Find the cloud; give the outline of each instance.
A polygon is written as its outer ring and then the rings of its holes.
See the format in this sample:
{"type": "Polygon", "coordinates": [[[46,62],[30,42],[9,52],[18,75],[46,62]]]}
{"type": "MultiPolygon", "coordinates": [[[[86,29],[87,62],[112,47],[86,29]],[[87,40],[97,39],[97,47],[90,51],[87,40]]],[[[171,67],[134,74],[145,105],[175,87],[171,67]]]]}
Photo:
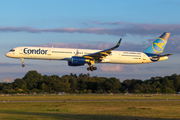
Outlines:
{"type": "MultiPolygon", "coordinates": [[[[8,63],[0,62],[0,67],[5,67],[16,66],[20,66],[21,68],[21,62],[19,63],[8,63]]],[[[27,64],[28,63],[24,64],[30,66],[28,65],[32,65],[31,66],[35,64],[27,64]]]]}
{"type": "MultiPolygon", "coordinates": [[[[144,23],[140,24],[134,23],[119,22],[105,22],[93,21],[89,21],[92,23],[100,25],[108,25],[113,26],[111,25],[118,27],[112,30],[116,30],[113,32],[120,32],[120,34],[127,35],[127,34],[138,35],[156,35],[160,33],[165,32],[165,31],[173,33],[173,35],[179,35],[180,29],[180,24],[152,24],[144,23]]],[[[117,33],[113,33],[114,35],[117,33]]]]}
{"type": "Polygon", "coordinates": [[[126,22],[105,22],[93,21],[89,21],[92,23],[102,25],[122,25],[126,22]]]}
{"type": "Polygon", "coordinates": [[[46,47],[51,47],[54,46],[52,47],[65,48],[71,48],[86,49],[106,49],[111,47],[115,45],[114,43],[114,45],[109,43],[103,42],[105,43],[98,44],[100,45],[87,44],[75,43],[77,44],[65,43],[52,43],[41,45],[39,46],[46,47]]]}
{"type": "Polygon", "coordinates": [[[137,69],[144,71],[145,70],[152,72],[157,70],[161,71],[171,69],[175,68],[172,66],[157,66],[159,67],[154,66],[151,66],[147,67],[142,67],[144,68],[141,67],[137,69]]]}
{"type": "Polygon", "coordinates": [[[164,52],[178,53],[180,53],[180,37],[170,37],[165,48],[164,52]]]}
{"type": "Polygon", "coordinates": [[[19,66],[21,64],[11,63],[6,63],[0,62],[0,67],[3,66],[19,66]]]}
{"type": "Polygon", "coordinates": [[[102,28],[84,28],[86,29],[82,28],[65,28],[49,29],[38,29],[27,26],[23,27],[0,27],[0,32],[25,32],[34,33],[49,32],[65,33],[76,33],[74,32],[83,33],[91,33],[100,34],[104,34],[104,32],[102,32],[106,29],[102,28]]]}
{"type": "Polygon", "coordinates": [[[96,21],[90,21],[90,24],[94,24],[103,26],[106,25],[110,26],[108,29],[107,27],[105,28],[101,27],[101,28],[94,27],[90,28],[65,28],[47,29],[38,29],[27,26],[21,27],[0,27],[0,32],[19,32],[38,33],[46,32],[63,33],[79,33],[96,34],[105,34],[119,36],[126,36],[127,34],[144,36],[147,35],[158,35],[166,31],[169,32],[173,33],[173,35],[179,35],[180,31],[180,24],[149,24],[145,23],[141,24],[121,22],[103,22],[103,23],[96,21]]]}
{"type": "MultiPolygon", "coordinates": [[[[89,44],[75,43],[77,44],[65,43],[52,43],[40,45],[37,46],[47,47],[51,47],[54,46],[52,47],[63,48],[69,48],[86,49],[100,49],[102,50],[110,48],[114,46],[116,44],[113,44],[105,42],[101,42],[101,43],[98,44],[100,45],[89,44]]],[[[156,40],[156,38],[152,38],[154,39],[149,39],[148,42],[143,41],[143,42],[138,44],[131,42],[124,42],[124,43],[120,45],[120,47],[115,50],[128,51],[138,51],[140,52],[145,50],[152,42],[156,40]]],[[[171,37],[171,35],[164,50],[165,53],[180,53],[180,37],[171,37]]]]}
{"type": "Polygon", "coordinates": [[[105,64],[107,65],[101,65],[100,68],[102,71],[106,71],[119,72],[125,72],[130,71],[128,72],[133,71],[136,69],[136,66],[132,65],[134,66],[117,65],[109,65],[105,64]]]}
{"type": "MultiPolygon", "coordinates": [[[[145,50],[145,49],[149,47],[150,44],[154,42],[157,38],[152,38],[154,39],[148,39],[148,43],[147,41],[143,41],[143,42],[138,44],[130,42],[126,42],[121,45],[119,49],[123,51],[140,51],[140,52],[145,50]]],[[[164,50],[164,53],[180,53],[180,37],[172,37],[170,36],[168,41],[164,50]]]]}

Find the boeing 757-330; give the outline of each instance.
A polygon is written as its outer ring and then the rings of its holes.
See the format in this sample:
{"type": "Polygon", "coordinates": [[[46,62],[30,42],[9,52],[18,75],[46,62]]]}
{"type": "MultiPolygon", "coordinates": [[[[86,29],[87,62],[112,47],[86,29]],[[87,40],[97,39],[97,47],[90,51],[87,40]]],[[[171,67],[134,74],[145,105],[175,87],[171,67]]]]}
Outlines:
{"type": "Polygon", "coordinates": [[[128,51],[114,51],[114,49],[118,48],[120,45],[122,39],[121,37],[117,44],[113,47],[105,50],[101,50],[83,49],[62,48],[44,47],[28,47],[30,46],[17,47],[12,49],[7,53],[6,54],[7,57],[14,58],[19,58],[22,62],[22,67],[24,67],[24,59],[36,59],[57,60],[65,60],[67,61],[69,66],[81,66],[87,64],[90,66],[86,69],[92,71],[97,69],[98,68],[94,66],[96,62],[97,63],[105,63],[126,64],[141,64],[154,62],[161,61],[168,59],[168,56],[173,54],[172,53],[166,54],[160,54],[163,52],[168,40],[170,33],[168,33],[164,32],[161,36],[154,41],[146,50],[142,52],[128,51]]]}

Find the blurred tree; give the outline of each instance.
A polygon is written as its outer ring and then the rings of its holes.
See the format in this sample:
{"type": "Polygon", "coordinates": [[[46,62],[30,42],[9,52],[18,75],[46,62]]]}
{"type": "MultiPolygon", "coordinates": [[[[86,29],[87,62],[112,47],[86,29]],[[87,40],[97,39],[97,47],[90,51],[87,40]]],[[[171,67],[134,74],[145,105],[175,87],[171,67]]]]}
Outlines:
{"type": "Polygon", "coordinates": [[[103,85],[105,90],[105,91],[110,93],[111,92],[119,93],[121,89],[121,84],[119,79],[112,77],[108,79],[107,78],[103,85]]]}
{"type": "MultiPolygon", "coordinates": [[[[29,71],[22,79],[26,82],[27,86],[28,89],[32,90],[34,88],[38,88],[38,84],[42,82],[43,82],[43,76],[36,71],[34,69],[33,71],[29,71]]],[[[40,85],[39,88],[40,90],[40,85]]]]}
{"type": "Polygon", "coordinates": [[[18,78],[16,79],[15,79],[13,83],[12,83],[14,87],[22,88],[22,85],[27,83],[23,80],[19,78],[18,78]]]}

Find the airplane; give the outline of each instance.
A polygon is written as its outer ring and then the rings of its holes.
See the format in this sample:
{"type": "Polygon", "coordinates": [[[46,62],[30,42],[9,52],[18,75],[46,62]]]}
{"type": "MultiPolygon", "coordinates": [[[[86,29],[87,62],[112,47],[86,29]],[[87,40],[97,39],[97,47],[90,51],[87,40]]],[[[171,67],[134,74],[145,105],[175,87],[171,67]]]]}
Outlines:
{"type": "Polygon", "coordinates": [[[7,81],[9,84],[10,81],[14,81],[14,79],[9,79],[9,76],[8,79],[3,79],[3,81],[7,81]]]}
{"type": "Polygon", "coordinates": [[[120,45],[122,39],[121,37],[117,44],[113,47],[105,50],[101,50],[83,49],[62,48],[44,47],[31,47],[27,46],[17,47],[12,49],[7,53],[6,54],[7,57],[14,58],[19,58],[22,62],[22,67],[24,67],[24,59],[33,59],[54,60],[63,60],[67,61],[69,66],[82,66],[86,64],[88,64],[89,67],[86,69],[89,71],[97,70],[97,67],[94,67],[95,63],[104,63],[125,64],[139,64],[150,63],[160,61],[167,60],[169,55],[172,55],[172,53],[162,55],[161,53],[163,52],[167,42],[170,35],[170,33],[164,32],[161,36],[156,39],[146,50],[142,52],[128,51],[114,51],[114,49],[118,48],[120,45]]]}

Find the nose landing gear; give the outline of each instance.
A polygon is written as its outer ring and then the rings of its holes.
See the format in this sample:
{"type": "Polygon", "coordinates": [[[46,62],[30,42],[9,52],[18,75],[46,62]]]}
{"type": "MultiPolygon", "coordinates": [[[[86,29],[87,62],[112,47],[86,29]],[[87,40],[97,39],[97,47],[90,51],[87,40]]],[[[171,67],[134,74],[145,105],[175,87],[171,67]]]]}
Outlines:
{"type": "Polygon", "coordinates": [[[21,64],[22,62],[22,67],[25,67],[24,62],[24,58],[20,58],[20,60],[22,61],[21,64]]]}

